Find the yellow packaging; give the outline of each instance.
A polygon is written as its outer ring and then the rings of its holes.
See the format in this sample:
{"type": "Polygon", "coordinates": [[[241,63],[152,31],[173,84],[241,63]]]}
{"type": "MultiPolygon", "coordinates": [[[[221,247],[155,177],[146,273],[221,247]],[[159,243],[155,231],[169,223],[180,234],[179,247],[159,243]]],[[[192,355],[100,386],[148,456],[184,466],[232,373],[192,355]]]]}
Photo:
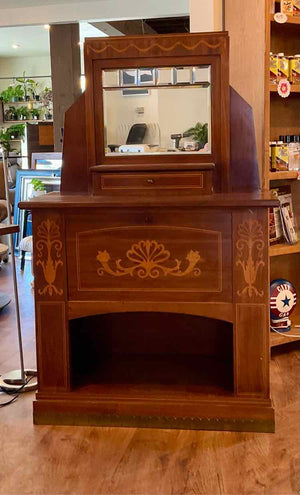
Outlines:
{"type": "Polygon", "coordinates": [[[293,15],[293,0],[281,0],[281,13],[283,13],[287,15],[293,15]]]}
{"type": "Polygon", "coordinates": [[[293,0],[293,15],[296,16],[300,16],[300,0],[293,0]]]}
{"type": "Polygon", "coordinates": [[[272,84],[276,84],[277,83],[278,73],[278,56],[271,53],[270,54],[270,81],[272,84]]]}
{"type": "Polygon", "coordinates": [[[272,146],[272,170],[283,171],[288,170],[288,148],[287,144],[281,143],[277,143],[276,146],[272,146]]]}
{"type": "Polygon", "coordinates": [[[296,56],[290,58],[289,76],[289,80],[291,83],[292,84],[300,84],[300,55],[294,55],[296,56]]]}
{"type": "Polygon", "coordinates": [[[282,79],[289,79],[289,61],[288,57],[284,56],[284,54],[278,54],[278,81],[280,81],[282,79]]]}

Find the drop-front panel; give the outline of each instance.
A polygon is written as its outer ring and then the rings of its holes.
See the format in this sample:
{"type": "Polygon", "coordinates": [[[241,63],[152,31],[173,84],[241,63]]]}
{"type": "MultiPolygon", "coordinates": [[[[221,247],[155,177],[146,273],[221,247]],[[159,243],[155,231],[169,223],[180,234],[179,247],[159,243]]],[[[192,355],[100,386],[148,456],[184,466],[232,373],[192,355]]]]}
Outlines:
{"type": "Polygon", "coordinates": [[[87,300],[103,300],[176,301],[215,301],[232,302],[231,261],[231,215],[220,211],[209,214],[209,211],[175,210],[155,211],[155,209],[129,210],[116,209],[112,211],[94,211],[89,214],[66,214],[67,247],[68,253],[68,283],[69,295],[72,299],[87,300]]]}

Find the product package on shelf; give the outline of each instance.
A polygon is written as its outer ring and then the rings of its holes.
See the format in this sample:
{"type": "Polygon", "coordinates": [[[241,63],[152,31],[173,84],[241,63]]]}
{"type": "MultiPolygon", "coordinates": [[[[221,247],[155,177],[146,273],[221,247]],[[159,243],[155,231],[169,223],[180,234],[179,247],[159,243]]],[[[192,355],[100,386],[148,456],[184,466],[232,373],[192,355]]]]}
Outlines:
{"type": "Polygon", "coordinates": [[[278,198],[279,202],[279,207],[278,207],[281,223],[282,234],[281,235],[279,224],[278,211],[271,210],[270,215],[270,240],[272,244],[281,241],[283,237],[288,244],[295,244],[297,241],[297,234],[295,228],[295,222],[292,203],[292,199],[291,190],[290,186],[281,186],[276,188],[272,188],[271,190],[274,196],[278,198]],[[274,218],[271,218],[271,214],[273,214],[274,218]],[[272,222],[275,226],[273,228],[272,222]]]}
{"type": "Polygon", "coordinates": [[[283,233],[281,217],[280,212],[280,208],[278,207],[272,207],[269,211],[269,231],[270,243],[271,245],[279,243],[283,241],[284,237],[283,233]]]}

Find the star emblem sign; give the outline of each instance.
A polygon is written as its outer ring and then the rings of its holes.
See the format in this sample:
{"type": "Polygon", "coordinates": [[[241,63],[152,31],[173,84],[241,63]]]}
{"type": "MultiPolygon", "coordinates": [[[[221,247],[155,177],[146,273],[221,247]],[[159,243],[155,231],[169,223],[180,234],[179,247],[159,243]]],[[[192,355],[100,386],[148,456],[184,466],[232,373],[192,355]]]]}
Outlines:
{"type": "Polygon", "coordinates": [[[289,304],[290,300],[287,296],[286,294],[285,299],[282,300],[283,304],[284,303],[283,307],[288,306],[289,308],[289,304]]]}

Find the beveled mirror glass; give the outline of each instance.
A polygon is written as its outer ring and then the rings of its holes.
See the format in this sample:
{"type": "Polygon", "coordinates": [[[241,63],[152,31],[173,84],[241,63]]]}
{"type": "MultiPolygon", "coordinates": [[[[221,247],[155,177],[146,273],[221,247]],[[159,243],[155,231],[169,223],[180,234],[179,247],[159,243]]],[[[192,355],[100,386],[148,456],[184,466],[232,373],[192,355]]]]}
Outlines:
{"type": "Polygon", "coordinates": [[[211,67],[205,66],[166,67],[148,68],[132,68],[108,70],[102,70],[102,77],[105,138],[105,152],[107,156],[127,154],[171,154],[175,153],[210,154],[212,145],[211,140],[211,67]]]}

